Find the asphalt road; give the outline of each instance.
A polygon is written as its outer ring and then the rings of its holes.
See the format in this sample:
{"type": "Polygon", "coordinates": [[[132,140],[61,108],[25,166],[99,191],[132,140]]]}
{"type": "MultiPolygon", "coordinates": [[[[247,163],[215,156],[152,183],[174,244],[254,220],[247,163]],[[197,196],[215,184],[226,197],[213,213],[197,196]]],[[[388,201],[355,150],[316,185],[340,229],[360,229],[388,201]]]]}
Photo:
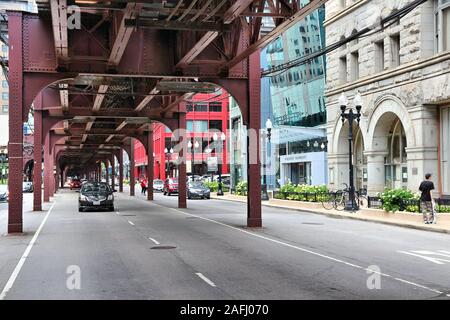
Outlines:
{"type": "MultiPolygon", "coordinates": [[[[263,209],[264,229],[244,228],[246,220],[246,204],[217,200],[188,200],[188,209],[177,210],[177,196],[167,197],[157,194],[154,202],[149,203],[138,194],[134,199],[121,193],[116,196],[116,212],[97,212],[77,213],[76,192],[64,191],[55,197],[51,211],[39,213],[28,212],[25,217],[26,228],[29,232],[21,236],[5,236],[0,238],[0,255],[7,260],[0,263],[0,287],[6,299],[450,299],[450,256],[449,235],[353,220],[329,218],[325,216],[266,207],[263,209]],[[40,224],[42,228],[32,247],[28,245],[40,224]],[[18,264],[27,246],[30,251],[19,269],[18,264]],[[8,282],[8,291],[3,289],[8,282]]],[[[0,209],[0,225],[5,221],[6,211],[0,209]]]]}

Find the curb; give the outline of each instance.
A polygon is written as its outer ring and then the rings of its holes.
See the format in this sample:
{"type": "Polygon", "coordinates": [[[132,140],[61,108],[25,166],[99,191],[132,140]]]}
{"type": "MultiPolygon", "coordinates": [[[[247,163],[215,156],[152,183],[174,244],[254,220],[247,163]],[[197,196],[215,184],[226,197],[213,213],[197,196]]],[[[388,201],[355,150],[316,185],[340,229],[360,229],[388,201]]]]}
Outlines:
{"type": "MultiPolygon", "coordinates": [[[[304,212],[322,215],[332,218],[339,219],[349,219],[382,224],[401,227],[425,231],[429,231],[439,233],[450,234],[450,230],[446,229],[438,228],[431,228],[424,226],[390,221],[376,220],[368,218],[355,216],[346,216],[332,213],[328,213],[319,211],[315,211],[311,209],[304,209],[287,207],[265,203],[263,201],[262,206],[269,207],[294,211],[299,212],[304,212]]],[[[212,200],[229,201],[233,202],[246,203],[246,201],[234,199],[227,199],[223,198],[211,197],[212,200]]]]}

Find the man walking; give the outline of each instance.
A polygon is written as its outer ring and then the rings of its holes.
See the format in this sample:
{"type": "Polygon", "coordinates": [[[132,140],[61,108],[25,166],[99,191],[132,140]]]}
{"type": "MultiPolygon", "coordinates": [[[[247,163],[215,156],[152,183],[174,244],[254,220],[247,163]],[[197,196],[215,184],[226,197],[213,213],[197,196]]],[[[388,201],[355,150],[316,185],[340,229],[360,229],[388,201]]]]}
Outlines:
{"type": "Polygon", "coordinates": [[[426,174],[425,177],[426,180],[421,183],[419,189],[422,192],[420,200],[421,206],[421,211],[423,215],[424,222],[425,224],[429,224],[433,223],[434,219],[433,200],[431,193],[432,190],[434,190],[434,184],[431,180],[432,176],[431,174],[426,174]]]}

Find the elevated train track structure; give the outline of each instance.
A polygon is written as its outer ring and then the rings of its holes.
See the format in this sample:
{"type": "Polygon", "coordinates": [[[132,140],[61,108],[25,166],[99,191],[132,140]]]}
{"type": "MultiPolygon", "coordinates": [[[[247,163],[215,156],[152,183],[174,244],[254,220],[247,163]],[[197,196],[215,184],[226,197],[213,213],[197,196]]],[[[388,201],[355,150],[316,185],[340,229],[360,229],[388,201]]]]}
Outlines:
{"type": "MultiPolygon", "coordinates": [[[[23,232],[22,183],[23,143],[22,127],[32,107],[35,119],[34,150],[34,161],[39,164],[44,157],[44,201],[48,201],[70,170],[81,172],[94,179],[99,179],[99,167],[102,162],[112,166],[115,158],[119,161],[119,190],[123,190],[123,151],[128,152],[133,173],[133,139],[138,139],[145,147],[148,157],[148,178],[153,179],[152,127],[155,122],[161,122],[173,131],[186,128],[186,100],[196,92],[208,92],[215,86],[223,87],[237,100],[247,128],[260,132],[260,50],[286,30],[324,4],[327,0],[313,0],[303,6],[295,0],[170,0],[166,1],[90,0],[37,0],[38,14],[7,11],[9,56],[7,63],[10,92],[9,138],[10,192],[8,233],[23,232]],[[275,27],[269,32],[261,33],[263,17],[273,19],[275,27]]],[[[260,163],[257,159],[248,165],[249,185],[247,215],[247,227],[262,227],[260,163]]],[[[42,210],[41,170],[34,170],[34,210],[42,210]]],[[[182,208],[186,207],[186,164],[179,163],[180,190],[178,204],[182,208]]],[[[182,157],[186,150],[187,141],[180,137],[178,154],[182,157]]],[[[134,193],[134,178],[131,174],[131,193],[134,193]]],[[[252,149],[259,153],[259,143],[252,149]]],[[[149,189],[148,200],[154,197],[149,189]]]]}

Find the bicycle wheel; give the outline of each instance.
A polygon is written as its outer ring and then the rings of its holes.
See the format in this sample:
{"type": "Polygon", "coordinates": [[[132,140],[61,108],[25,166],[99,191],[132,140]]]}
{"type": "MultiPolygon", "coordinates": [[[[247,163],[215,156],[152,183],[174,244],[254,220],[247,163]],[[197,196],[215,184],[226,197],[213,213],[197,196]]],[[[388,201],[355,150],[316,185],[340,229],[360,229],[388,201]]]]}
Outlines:
{"type": "Polygon", "coordinates": [[[339,211],[343,211],[345,208],[346,201],[348,201],[349,194],[347,193],[349,192],[340,192],[336,193],[335,205],[335,209],[339,211]]]}
{"type": "Polygon", "coordinates": [[[327,210],[331,210],[334,208],[335,204],[335,194],[331,193],[327,193],[329,194],[325,194],[321,195],[322,199],[322,206],[327,210]]]}

